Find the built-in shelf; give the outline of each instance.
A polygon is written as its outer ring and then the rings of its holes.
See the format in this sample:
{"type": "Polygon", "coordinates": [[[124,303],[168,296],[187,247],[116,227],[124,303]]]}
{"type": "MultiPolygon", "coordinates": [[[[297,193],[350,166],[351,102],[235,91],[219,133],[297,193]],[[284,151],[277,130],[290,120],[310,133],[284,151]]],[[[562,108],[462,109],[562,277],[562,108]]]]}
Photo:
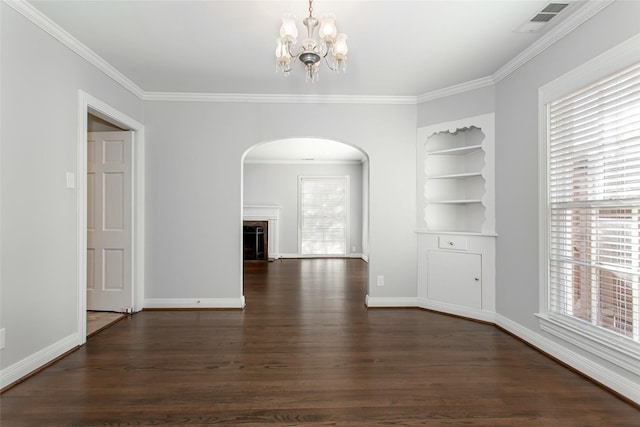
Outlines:
{"type": "Polygon", "coordinates": [[[473,204],[475,203],[482,204],[482,200],[478,199],[476,200],[428,200],[427,203],[430,204],[473,204]]]}
{"type": "Polygon", "coordinates": [[[427,180],[436,179],[461,179],[466,178],[481,177],[483,173],[477,172],[473,172],[471,173],[450,174],[440,175],[426,176],[427,180]]]}
{"type": "Polygon", "coordinates": [[[421,147],[423,163],[420,168],[423,172],[421,185],[423,192],[419,196],[422,201],[422,216],[426,228],[437,231],[459,231],[479,232],[483,231],[486,214],[484,199],[487,189],[485,174],[486,159],[485,142],[486,136],[481,127],[470,122],[459,126],[440,128],[434,127],[424,133],[421,147]]]}
{"type": "Polygon", "coordinates": [[[418,287],[418,296],[422,307],[483,320],[491,320],[495,312],[495,236],[494,143],[494,114],[485,115],[419,128],[417,134],[417,165],[418,287]]]}
{"type": "Polygon", "coordinates": [[[472,146],[467,146],[445,149],[438,150],[432,151],[427,151],[427,155],[435,156],[440,155],[466,155],[478,151],[482,150],[482,145],[470,145],[472,146]]]}

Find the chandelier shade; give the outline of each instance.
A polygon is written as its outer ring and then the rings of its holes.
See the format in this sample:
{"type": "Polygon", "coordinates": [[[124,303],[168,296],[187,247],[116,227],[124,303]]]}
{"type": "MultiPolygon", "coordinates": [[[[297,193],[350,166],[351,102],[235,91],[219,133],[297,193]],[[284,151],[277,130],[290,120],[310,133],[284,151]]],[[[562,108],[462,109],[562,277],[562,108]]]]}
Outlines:
{"type": "Polygon", "coordinates": [[[293,68],[297,60],[301,62],[305,68],[306,81],[317,81],[320,63],[323,58],[328,68],[333,71],[345,71],[348,50],[346,34],[338,33],[335,23],[336,16],[331,13],[323,14],[319,20],[313,17],[313,0],[309,0],[309,16],[302,21],[307,30],[307,37],[298,45],[298,30],[295,16],[291,14],[284,15],[280,29],[280,36],[276,41],[276,70],[288,75],[293,68]]]}

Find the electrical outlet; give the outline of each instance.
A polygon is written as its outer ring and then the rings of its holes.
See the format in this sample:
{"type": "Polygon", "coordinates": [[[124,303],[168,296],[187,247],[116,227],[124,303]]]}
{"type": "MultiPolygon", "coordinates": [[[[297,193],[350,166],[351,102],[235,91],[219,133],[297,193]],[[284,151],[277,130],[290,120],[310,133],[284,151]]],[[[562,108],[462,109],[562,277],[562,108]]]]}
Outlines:
{"type": "Polygon", "coordinates": [[[5,347],[5,329],[3,328],[1,329],[0,330],[0,350],[4,349],[5,347]]]}
{"type": "Polygon", "coordinates": [[[380,287],[384,286],[384,276],[382,275],[378,275],[377,278],[377,286],[380,287]]]}
{"type": "Polygon", "coordinates": [[[353,253],[357,252],[356,251],[356,246],[352,246],[351,251],[353,253]]]}

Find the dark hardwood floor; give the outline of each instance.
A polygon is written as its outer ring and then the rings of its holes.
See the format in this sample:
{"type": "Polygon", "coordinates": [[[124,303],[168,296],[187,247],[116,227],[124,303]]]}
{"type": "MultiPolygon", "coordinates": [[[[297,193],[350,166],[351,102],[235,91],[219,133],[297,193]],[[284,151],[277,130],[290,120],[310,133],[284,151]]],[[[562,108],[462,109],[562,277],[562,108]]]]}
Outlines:
{"type": "Polygon", "coordinates": [[[127,318],[89,338],[86,345],[0,396],[0,423],[1,427],[69,425],[88,426],[178,425],[214,425],[261,426],[265,425],[398,426],[472,425],[493,426],[640,426],[640,411],[494,327],[487,325],[416,309],[367,309],[363,304],[366,291],[366,264],[359,260],[326,259],[322,260],[284,260],[271,263],[247,263],[245,273],[246,310],[242,311],[144,311],[127,318]]]}

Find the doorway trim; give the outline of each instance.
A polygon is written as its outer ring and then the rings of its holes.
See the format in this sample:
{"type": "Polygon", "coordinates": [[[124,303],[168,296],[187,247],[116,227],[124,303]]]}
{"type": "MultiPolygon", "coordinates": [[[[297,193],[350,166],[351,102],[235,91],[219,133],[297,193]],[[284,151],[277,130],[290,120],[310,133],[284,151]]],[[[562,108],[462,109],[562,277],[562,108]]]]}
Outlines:
{"type": "MultiPolygon", "coordinates": [[[[246,157],[253,149],[264,144],[293,139],[318,139],[338,143],[352,147],[364,154],[362,182],[362,252],[361,256],[356,256],[367,263],[367,273],[369,277],[365,299],[365,305],[367,304],[371,289],[370,266],[369,261],[371,228],[370,209],[371,180],[370,165],[371,159],[369,153],[358,145],[353,144],[333,138],[317,137],[302,137],[288,136],[257,142],[245,149],[240,159],[240,209],[241,215],[238,228],[239,242],[238,250],[239,262],[240,291],[243,309],[246,303],[244,293],[244,278],[243,237],[242,226],[247,208],[255,207],[255,205],[246,205],[244,190],[246,157]]],[[[277,258],[282,258],[286,257],[277,248],[277,258]]],[[[279,230],[277,226],[274,232],[279,234],[279,230]]],[[[276,206],[279,211],[281,206],[276,206]]],[[[268,162],[277,164],[280,162],[268,162]]],[[[274,238],[272,233],[270,239],[274,238]]],[[[345,258],[352,258],[347,255],[345,258]]],[[[275,239],[280,239],[276,235],[275,239]]]]}
{"type": "Polygon", "coordinates": [[[94,115],[125,129],[133,131],[132,164],[133,193],[132,210],[132,266],[133,312],[142,311],[144,299],[144,264],[145,254],[144,250],[145,210],[145,136],[144,125],[84,91],[78,90],[78,112],[76,184],[77,216],[76,220],[77,300],[77,317],[78,345],[86,343],[87,274],[87,152],[88,114],[94,115]]]}

